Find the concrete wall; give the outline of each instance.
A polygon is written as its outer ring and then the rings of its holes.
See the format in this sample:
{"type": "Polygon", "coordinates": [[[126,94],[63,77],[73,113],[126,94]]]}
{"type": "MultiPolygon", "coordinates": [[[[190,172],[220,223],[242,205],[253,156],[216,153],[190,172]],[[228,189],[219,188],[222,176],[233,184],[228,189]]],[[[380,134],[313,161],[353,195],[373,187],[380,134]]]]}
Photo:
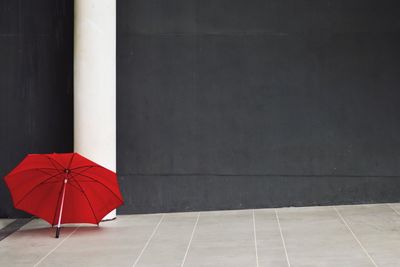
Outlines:
{"type": "MultiPolygon", "coordinates": [[[[73,7],[71,1],[63,0],[42,0],[28,1],[0,0],[0,153],[0,177],[6,175],[28,153],[42,153],[65,152],[72,150],[72,56],[72,29],[73,7]]],[[[0,184],[0,217],[8,217],[23,216],[13,208],[9,193],[2,178],[0,184]]]]}
{"type": "Polygon", "coordinates": [[[398,102],[400,95],[400,6],[398,1],[356,0],[339,1],[237,0],[119,0],[118,5],[117,91],[118,143],[118,170],[126,205],[119,210],[123,213],[270,207],[281,206],[400,201],[400,106],[398,102]]]}

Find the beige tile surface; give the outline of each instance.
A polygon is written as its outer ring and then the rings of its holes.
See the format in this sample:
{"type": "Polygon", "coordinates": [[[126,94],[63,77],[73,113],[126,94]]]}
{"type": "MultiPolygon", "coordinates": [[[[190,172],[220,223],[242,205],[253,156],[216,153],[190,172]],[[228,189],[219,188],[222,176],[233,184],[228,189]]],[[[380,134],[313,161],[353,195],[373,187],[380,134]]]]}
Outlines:
{"type": "Polygon", "coordinates": [[[193,239],[186,261],[185,266],[228,266],[232,267],[237,266],[256,266],[256,261],[254,240],[252,214],[251,210],[246,210],[242,211],[231,211],[209,212],[201,213],[196,232],[193,239]]]}
{"type": "Polygon", "coordinates": [[[182,262],[191,237],[191,235],[197,219],[198,213],[183,213],[179,214],[167,214],[151,241],[138,262],[136,266],[138,267],[145,266],[169,267],[180,266],[182,262]]]}
{"type": "Polygon", "coordinates": [[[396,267],[400,266],[400,216],[395,211],[400,211],[400,207],[398,204],[392,205],[380,204],[377,205],[340,206],[336,208],[340,213],[365,249],[377,266],[392,267],[396,267]]]}
{"type": "Polygon", "coordinates": [[[41,220],[33,220],[24,226],[19,230],[0,242],[0,266],[32,266],[59,244],[64,241],[65,238],[77,228],[73,226],[63,229],[61,238],[57,239],[54,238],[54,229],[48,226],[49,224],[41,220]]]}
{"type": "Polygon", "coordinates": [[[351,234],[342,222],[332,207],[311,207],[309,208],[287,208],[278,210],[283,235],[286,242],[286,246],[291,266],[307,266],[330,267],[347,266],[351,267],[366,266],[371,266],[370,262],[358,244],[353,238],[351,234]]]}
{"type": "Polygon", "coordinates": [[[79,228],[73,235],[43,261],[39,266],[97,266],[132,266],[135,260],[141,252],[148,239],[161,217],[158,213],[157,215],[143,215],[119,216],[116,220],[108,222],[101,223],[100,227],[93,226],[83,227],[79,228]]]}
{"type": "Polygon", "coordinates": [[[258,262],[260,267],[265,266],[287,267],[288,265],[282,239],[280,233],[275,211],[274,209],[266,209],[262,210],[254,210],[255,222],[257,245],[258,262]]]}
{"type": "MultiPolygon", "coordinates": [[[[400,266],[400,204],[381,204],[379,205],[362,205],[327,207],[290,208],[250,210],[178,213],[145,215],[127,215],[118,216],[117,220],[101,223],[100,227],[85,225],[63,227],[60,240],[54,238],[55,229],[41,220],[33,220],[0,242],[0,266],[12,267],[17,266],[94,266],[159,267],[182,266],[199,267],[203,266],[224,267],[259,267],[264,266],[269,267],[329,267],[400,266]]],[[[4,226],[11,221],[0,220],[4,226]]]]}

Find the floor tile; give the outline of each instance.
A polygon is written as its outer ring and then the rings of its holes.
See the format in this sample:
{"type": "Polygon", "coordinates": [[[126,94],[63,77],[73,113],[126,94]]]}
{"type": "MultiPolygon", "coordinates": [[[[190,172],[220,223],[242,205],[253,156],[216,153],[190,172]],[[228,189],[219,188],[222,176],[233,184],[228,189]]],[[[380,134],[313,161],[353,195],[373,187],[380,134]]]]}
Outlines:
{"type": "Polygon", "coordinates": [[[77,232],[67,240],[55,251],[44,260],[40,266],[57,266],[61,267],[82,266],[132,266],[139,255],[162,215],[157,214],[155,215],[142,215],[118,216],[117,220],[101,223],[101,227],[92,226],[79,228],[77,232]]]}
{"type": "Polygon", "coordinates": [[[341,266],[362,267],[371,266],[370,261],[338,216],[332,207],[312,207],[308,208],[290,208],[278,209],[278,213],[289,258],[292,267],[300,266],[333,267],[341,266]]]}
{"type": "Polygon", "coordinates": [[[280,233],[279,228],[274,209],[265,209],[261,210],[255,210],[255,214],[256,237],[257,241],[258,261],[260,267],[282,267],[287,267],[288,265],[286,260],[286,256],[285,251],[280,233]]]}
{"type": "Polygon", "coordinates": [[[184,256],[190,240],[193,229],[197,220],[198,213],[178,213],[176,214],[167,214],[162,223],[138,262],[136,266],[139,267],[174,267],[181,266],[184,256]]]}
{"type": "MultiPolygon", "coordinates": [[[[317,267],[342,266],[346,267],[389,266],[400,266],[400,204],[389,204],[293,208],[229,211],[200,212],[118,216],[117,220],[101,223],[100,227],[89,225],[70,225],[62,228],[60,240],[54,238],[55,230],[42,220],[34,220],[25,225],[21,229],[0,241],[0,266],[14,267],[33,266],[69,266],[124,266],[131,267],[136,263],[135,267],[158,267],[181,266],[183,258],[186,267],[217,266],[266,267],[285,267],[289,265],[286,259],[286,250],[291,267],[317,267]]],[[[0,220],[1,225],[6,225],[6,220],[0,220]]]]}
{"type": "Polygon", "coordinates": [[[252,211],[247,210],[245,211],[230,211],[208,212],[201,213],[197,228],[184,266],[194,266],[198,267],[205,266],[211,266],[215,267],[222,266],[227,266],[231,267],[238,266],[245,267],[256,266],[255,248],[254,239],[252,215],[252,211]]]}
{"type": "Polygon", "coordinates": [[[46,223],[40,220],[35,220],[29,223],[0,243],[0,266],[33,266],[40,261],[39,266],[131,266],[142,249],[154,227],[160,219],[161,215],[134,215],[130,216],[120,216],[114,221],[101,223],[101,227],[89,225],[83,225],[77,229],[75,233],[68,238],[69,234],[77,228],[73,226],[62,227],[60,239],[54,238],[54,228],[52,228],[46,223]],[[60,242],[64,242],[58,248],[43,260],[46,255],[57,246],[60,242]]]}
{"type": "Polygon", "coordinates": [[[376,264],[377,266],[392,267],[396,267],[400,266],[400,215],[395,212],[390,206],[391,206],[400,213],[400,208],[399,204],[390,205],[382,204],[376,205],[339,206],[337,209],[343,217],[360,242],[376,264]]]}
{"type": "Polygon", "coordinates": [[[61,237],[58,239],[54,238],[54,228],[51,228],[48,223],[38,219],[36,219],[21,227],[21,229],[9,236],[0,242],[0,266],[14,267],[15,266],[32,266],[37,262],[51,250],[66,238],[70,233],[77,228],[73,226],[63,229],[61,237]]]}

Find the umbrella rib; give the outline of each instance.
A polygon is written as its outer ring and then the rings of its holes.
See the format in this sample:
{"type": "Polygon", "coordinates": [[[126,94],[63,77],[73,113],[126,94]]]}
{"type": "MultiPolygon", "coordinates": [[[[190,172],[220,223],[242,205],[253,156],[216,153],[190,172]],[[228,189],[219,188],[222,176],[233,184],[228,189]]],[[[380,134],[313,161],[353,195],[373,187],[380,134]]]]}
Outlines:
{"type": "Polygon", "coordinates": [[[73,159],[75,155],[75,153],[73,153],[70,159],[67,169],[70,169],[73,159]]]}
{"type": "MultiPolygon", "coordinates": [[[[88,170],[96,166],[86,166],[86,169],[82,170],[79,172],[75,172],[76,174],[80,174],[87,171],[88,170]]],[[[100,167],[99,165],[98,167],[100,167]]],[[[75,169],[77,169],[76,167],[75,169]]],[[[74,170],[73,168],[72,170],[74,170]]]]}
{"type": "Polygon", "coordinates": [[[75,181],[78,185],[80,187],[76,187],[78,186],[71,184],[73,183],[68,184],[70,185],[77,189],[78,191],[83,192],[83,191],[82,187],[78,183],[78,181],[74,178],[79,175],[74,174],[76,175],[73,174],[75,173],[71,173],[70,176],[70,180],[75,181]]]}
{"type": "MultiPolygon", "coordinates": [[[[45,171],[45,170],[49,169],[50,170],[54,170],[54,168],[36,168],[38,169],[34,169],[36,170],[43,173],[48,175],[52,175],[52,174],[45,171]]],[[[57,168],[56,170],[59,174],[61,173],[57,168]]]]}
{"type": "MultiPolygon", "coordinates": [[[[42,171],[42,173],[46,174],[47,175],[51,175],[51,176],[47,178],[53,178],[57,176],[58,175],[62,174],[64,172],[61,172],[57,170],[59,172],[55,174],[50,174],[42,171]]],[[[28,169],[30,170],[25,170],[18,173],[19,174],[24,172],[33,171],[31,170],[36,170],[41,171],[38,169],[28,169]]],[[[48,179],[47,179],[44,181],[40,183],[45,183],[43,182],[48,181],[48,179]]],[[[12,177],[14,175],[13,173],[13,175],[7,177],[5,178],[12,177]]],[[[40,184],[39,182],[38,186],[40,184]]],[[[52,170],[54,170],[53,168],[52,170]]],[[[13,188],[15,188],[14,186],[13,188]]]]}
{"type": "MultiPolygon", "coordinates": [[[[76,189],[77,190],[81,192],[82,192],[82,189],[77,186],[70,183],[69,185],[76,189]]],[[[76,180],[71,178],[72,181],[73,179],[76,183],[76,180]]]]}
{"type": "Polygon", "coordinates": [[[58,180],[55,181],[45,182],[42,184],[49,184],[56,183],[60,183],[60,181],[56,181],[58,180]]]}
{"type": "Polygon", "coordinates": [[[57,174],[55,175],[54,175],[48,178],[31,188],[32,189],[28,191],[15,205],[17,207],[28,195],[41,185],[45,183],[47,181],[61,174],[57,174]]]}
{"type": "Polygon", "coordinates": [[[44,171],[42,170],[55,170],[59,173],[57,174],[61,174],[62,172],[56,168],[29,168],[31,169],[27,169],[16,172],[12,174],[7,175],[7,177],[11,177],[17,174],[19,174],[30,171],[36,170],[46,174],[50,175],[52,174],[47,173],[44,171]]]}
{"type": "Polygon", "coordinates": [[[97,220],[97,216],[96,216],[90,201],[89,200],[85,192],[80,184],[75,178],[70,178],[73,179],[75,181],[80,188],[82,193],[85,197],[90,207],[92,212],[97,224],[99,223],[98,218],[97,220]]]}
{"type": "Polygon", "coordinates": [[[54,162],[58,164],[60,167],[61,165],[61,170],[65,169],[64,166],[63,166],[57,161],[44,154],[41,154],[50,161],[54,168],[60,171],[60,169],[59,169],[55,166],[54,162]]]}
{"type": "MultiPolygon", "coordinates": [[[[61,165],[61,167],[64,171],[65,168],[60,162],[53,158],[50,159],[52,160],[58,164],[60,167],[61,165]]],[[[49,158],[50,158],[50,157],[49,156],[49,158]]]]}
{"type": "MultiPolygon", "coordinates": [[[[42,184],[47,184],[47,181],[52,178],[57,177],[57,175],[63,174],[61,173],[63,172],[58,172],[58,173],[51,175],[51,174],[47,173],[43,173],[45,174],[50,175],[52,176],[47,177],[44,181],[41,182],[34,186],[38,186],[42,184]]],[[[16,188],[15,186],[12,188],[10,186],[10,189],[15,189],[16,188]]],[[[33,170],[28,170],[31,171],[33,170]]],[[[48,182],[51,183],[53,182],[48,182]]],[[[8,178],[7,176],[6,178],[8,178]]]]}
{"type": "Polygon", "coordinates": [[[101,167],[97,165],[83,165],[85,166],[74,167],[76,168],[71,168],[71,170],[74,170],[82,168],[88,167],[88,169],[94,167],[101,167]]]}
{"type": "Polygon", "coordinates": [[[102,185],[108,190],[118,199],[122,202],[124,201],[118,197],[110,188],[103,183],[89,176],[79,173],[77,174],[88,178],[102,185]]]}

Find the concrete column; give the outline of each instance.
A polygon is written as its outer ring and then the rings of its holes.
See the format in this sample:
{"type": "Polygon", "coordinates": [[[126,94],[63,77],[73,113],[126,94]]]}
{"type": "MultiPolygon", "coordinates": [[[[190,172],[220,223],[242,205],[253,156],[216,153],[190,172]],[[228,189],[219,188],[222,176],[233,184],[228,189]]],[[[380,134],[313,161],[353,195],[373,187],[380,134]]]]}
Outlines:
{"type": "MultiPolygon", "coordinates": [[[[74,5],[74,99],[74,150],[101,165],[116,172],[116,0],[75,0],[74,5]]],[[[112,219],[116,217],[115,209],[103,219],[112,219]]]]}

